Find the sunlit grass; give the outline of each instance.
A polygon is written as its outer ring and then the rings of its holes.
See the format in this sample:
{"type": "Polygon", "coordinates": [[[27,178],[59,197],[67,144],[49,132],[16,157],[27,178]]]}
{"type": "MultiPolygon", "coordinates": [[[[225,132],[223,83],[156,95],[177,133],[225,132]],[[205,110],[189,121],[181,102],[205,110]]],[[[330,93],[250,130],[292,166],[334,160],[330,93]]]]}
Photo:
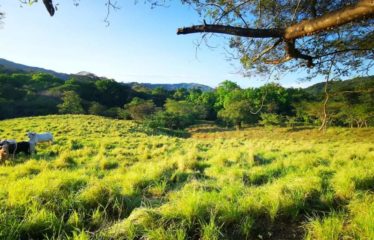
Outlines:
{"type": "Polygon", "coordinates": [[[323,134],[313,129],[291,131],[285,128],[264,129],[260,128],[248,129],[239,132],[216,129],[212,132],[205,126],[191,128],[192,138],[186,139],[156,135],[147,135],[145,130],[134,122],[114,120],[92,116],[66,115],[16,119],[0,122],[1,138],[26,140],[26,131],[53,132],[55,139],[54,145],[42,144],[37,146],[38,154],[28,157],[22,155],[0,166],[0,239],[34,238],[65,239],[256,239],[374,239],[374,155],[374,129],[355,129],[333,128],[323,134]]]}

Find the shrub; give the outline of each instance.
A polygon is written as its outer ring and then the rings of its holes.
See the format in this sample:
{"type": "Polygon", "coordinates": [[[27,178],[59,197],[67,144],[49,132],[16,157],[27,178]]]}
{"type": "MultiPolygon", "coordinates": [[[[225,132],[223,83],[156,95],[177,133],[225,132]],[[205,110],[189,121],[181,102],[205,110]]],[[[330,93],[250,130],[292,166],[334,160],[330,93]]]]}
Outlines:
{"type": "Polygon", "coordinates": [[[276,114],[268,113],[262,113],[260,116],[261,120],[258,122],[262,125],[267,126],[276,126],[281,124],[281,119],[280,115],[276,114]]]}
{"type": "Polygon", "coordinates": [[[130,103],[124,106],[130,115],[132,119],[137,120],[143,120],[145,119],[154,113],[156,109],[156,107],[153,101],[151,100],[146,100],[139,98],[135,97],[130,103]]]}
{"type": "Polygon", "coordinates": [[[241,128],[242,124],[242,123],[246,123],[253,122],[255,117],[254,116],[251,112],[251,107],[249,102],[245,100],[240,100],[242,101],[233,102],[226,104],[222,110],[218,112],[218,117],[227,123],[234,125],[239,129],[241,128]]]}
{"type": "Polygon", "coordinates": [[[190,116],[184,116],[164,111],[159,111],[146,121],[146,126],[150,127],[151,128],[160,128],[179,129],[183,129],[195,123],[195,119],[194,119],[190,116]]]}

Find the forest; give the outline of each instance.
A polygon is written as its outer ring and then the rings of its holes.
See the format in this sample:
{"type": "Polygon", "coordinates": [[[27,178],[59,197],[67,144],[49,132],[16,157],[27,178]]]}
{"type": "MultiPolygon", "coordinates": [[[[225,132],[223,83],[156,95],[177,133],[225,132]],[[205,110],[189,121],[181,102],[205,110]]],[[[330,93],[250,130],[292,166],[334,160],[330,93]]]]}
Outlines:
{"type": "MultiPolygon", "coordinates": [[[[318,126],[323,118],[324,83],[319,83],[304,89],[300,88],[285,88],[275,82],[267,83],[260,87],[243,89],[233,81],[225,80],[212,91],[203,91],[197,88],[187,90],[185,88],[169,91],[159,87],[152,89],[147,88],[139,84],[124,84],[111,79],[89,76],[73,75],[66,81],[45,73],[29,73],[7,69],[3,67],[0,71],[0,108],[1,112],[0,119],[55,114],[86,114],[97,115],[119,119],[130,119],[144,122],[151,127],[158,128],[182,129],[191,125],[205,121],[213,121],[223,126],[240,128],[244,126],[286,126],[290,127],[301,126],[318,126]]],[[[328,90],[330,97],[327,107],[329,126],[362,127],[373,126],[374,104],[374,76],[356,78],[344,81],[333,81],[329,83],[328,90]]]]}

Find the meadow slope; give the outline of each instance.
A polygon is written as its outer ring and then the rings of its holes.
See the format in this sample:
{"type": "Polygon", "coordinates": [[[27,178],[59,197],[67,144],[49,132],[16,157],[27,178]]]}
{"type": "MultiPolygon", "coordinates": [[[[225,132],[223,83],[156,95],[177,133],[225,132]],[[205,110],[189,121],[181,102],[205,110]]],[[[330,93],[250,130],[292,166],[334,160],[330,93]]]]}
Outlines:
{"type": "Polygon", "coordinates": [[[240,132],[205,126],[190,128],[191,138],[179,138],[162,135],[150,135],[139,125],[130,121],[113,120],[94,116],[64,115],[14,119],[0,122],[0,138],[26,140],[26,131],[52,132],[56,140],[53,145],[45,144],[37,146],[38,153],[32,157],[20,156],[0,167],[0,239],[214,239],[374,239],[374,129],[356,129],[330,128],[325,135],[313,129],[290,130],[283,128],[264,129],[260,128],[246,129],[240,132]]]}

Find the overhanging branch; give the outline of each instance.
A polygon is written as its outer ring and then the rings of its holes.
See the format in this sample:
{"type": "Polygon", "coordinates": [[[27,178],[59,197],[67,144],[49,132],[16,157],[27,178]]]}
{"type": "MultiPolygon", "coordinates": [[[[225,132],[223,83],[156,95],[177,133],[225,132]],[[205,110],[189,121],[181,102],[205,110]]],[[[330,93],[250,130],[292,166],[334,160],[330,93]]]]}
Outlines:
{"type": "Polygon", "coordinates": [[[230,25],[207,24],[201,25],[195,25],[188,27],[179,28],[177,31],[178,35],[182,34],[201,33],[217,33],[253,38],[282,38],[287,41],[292,40],[310,35],[313,35],[319,32],[324,31],[341,26],[350,22],[361,20],[367,18],[374,18],[374,0],[361,0],[356,4],[354,4],[316,18],[305,20],[290,26],[283,28],[259,29],[239,27],[230,26],[230,25]]]}
{"type": "Polygon", "coordinates": [[[227,25],[205,24],[203,25],[196,25],[189,27],[184,27],[177,30],[177,35],[196,33],[216,33],[225,34],[244,37],[257,38],[281,38],[283,35],[283,29],[276,29],[278,28],[270,29],[258,29],[248,28],[236,27],[227,25]]]}
{"type": "Polygon", "coordinates": [[[43,2],[46,8],[50,15],[51,16],[53,16],[55,12],[55,8],[53,4],[52,0],[43,0],[43,2]]]}
{"type": "Polygon", "coordinates": [[[295,41],[288,41],[287,40],[285,49],[289,57],[297,59],[303,59],[307,61],[307,67],[309,67],[309,68],[314,66],[313,61],[313,57],[302,53],[297,49],[295,47],[295,41]]]}

